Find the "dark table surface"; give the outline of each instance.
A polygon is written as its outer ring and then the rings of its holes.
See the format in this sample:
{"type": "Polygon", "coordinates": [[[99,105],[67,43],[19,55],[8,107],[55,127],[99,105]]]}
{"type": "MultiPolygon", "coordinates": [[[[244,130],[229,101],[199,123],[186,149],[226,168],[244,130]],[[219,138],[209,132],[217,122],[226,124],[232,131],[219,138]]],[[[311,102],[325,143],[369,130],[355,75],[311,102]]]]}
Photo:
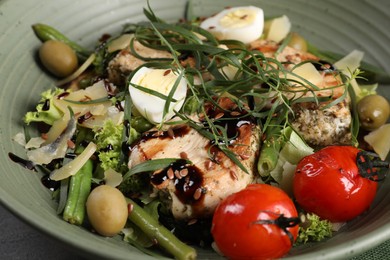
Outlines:
{"type": "MultiPolygon", "coordinates": [[[[26,259],[30,260],[47,259],[54,259],[59,260],[66,259],[79,260],[83,259],[64,245],[42,234],[17,218],[6,209],[0,205],[0,259],[26,259]]],[[[390,240],[385,243],[351,260],[380,259],[390,259],[390,240]]]]}
{"type": "Polygon", "coordinates": [[[17,218],[1,205],[0,206],[0,259],[11,259],[9,260],[18,259],[38,260],[45,259],[53,259],[60,260],[64,259],[81,260],[82,258],[76,254],[70,251],[70,249],[49,237],[42,234],[17,218]]]}

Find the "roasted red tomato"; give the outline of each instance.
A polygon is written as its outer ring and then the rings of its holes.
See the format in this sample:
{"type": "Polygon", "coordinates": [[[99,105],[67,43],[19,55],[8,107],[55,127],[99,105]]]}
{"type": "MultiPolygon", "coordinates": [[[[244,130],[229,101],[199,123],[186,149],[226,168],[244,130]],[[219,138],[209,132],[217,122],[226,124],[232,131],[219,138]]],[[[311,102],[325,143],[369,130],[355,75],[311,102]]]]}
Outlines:
{"type": "Polygon", "coordinates": [[[376,194],[377,186],[376,177],[376,168],[369,165],[363,166],[371,163],[371,159],[358,149],[351,146],[330,146],[320,150],[317,152],[304,158],[298,163],[294,177],[293,184],[293,190],[296,201],[305,211],[311,212],[316,214],[322,218],[327,219],[333,222],[342,222],[351,220],[361,214],[368,209],[376,194]]]}
{"type": "Polygon", "coordinates": [[[281,257],[289,251],[298,234],[298,226],[299,220],[297,211],[294,204],[287,194],[279,188],[264,184],[252,184],[243,190],[229,196],[221,202],[214,213],[211,231],[218,249],[229,259],[268,259],[281,257]]]}

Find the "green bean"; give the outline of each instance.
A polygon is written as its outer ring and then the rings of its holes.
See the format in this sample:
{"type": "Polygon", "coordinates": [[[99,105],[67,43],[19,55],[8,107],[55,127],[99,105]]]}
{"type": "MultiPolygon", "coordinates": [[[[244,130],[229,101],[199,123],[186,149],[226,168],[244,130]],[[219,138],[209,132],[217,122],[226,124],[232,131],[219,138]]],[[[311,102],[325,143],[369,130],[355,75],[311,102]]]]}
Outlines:
{"type": "Polygon", "coordinates": [[[258,170],[261,176],[267,176],[271,170],[272,171],[275,168],[278,161],[280,148],[282,143],[280,139],[273,136],[269,139],[265,140],[261,149],[260,156],[258,163],[258,170]]]}
{"type": "Polygon", "coordinates": [[[45,24],[37,23],[32,26],[34,32],[39,39],[43,42],[50,40],[55,40],[63,42],[73,49],[76,53],[79,59],[83,61],[87,59],[91,53],[91,52],[86,49],[73,41],[72,41],[60,32],[54,28],[50,26],[45,24]]]}
{"type": "Polygon", "coordinates": [[[69,185],[69,189],[67,201],[64,210],[63,215],[63,219],[71,224],[80,225],[83,223],[86,211],[85,204],[91,189],[91,183],[93,167],[93,160],[88,160],[76,174],[71,177],[69,185]]]}
{"type": "Polygon", "coordinates": [[[176,259],[183,260],[187,260],[196,259],[196,250],[181,241],[169,230],[162,225],[154,218],[145,211],[145,210],[130,199],[126,198],[129,205],[129,212],[128,219],[137,226],[151,239],[158,242],[158,245],[174,256],[176,259]]]}
{"type": "Polygon", "coordinates": [[[269,125],[265,133],[266,138],[262,145],[258,162],[258,171],[262,177],[268,176],[271,171],[276,167],[278,161],[279,155],[280,150],[284,142],[280,132],[280,126],[273,126],[269,125]]]}

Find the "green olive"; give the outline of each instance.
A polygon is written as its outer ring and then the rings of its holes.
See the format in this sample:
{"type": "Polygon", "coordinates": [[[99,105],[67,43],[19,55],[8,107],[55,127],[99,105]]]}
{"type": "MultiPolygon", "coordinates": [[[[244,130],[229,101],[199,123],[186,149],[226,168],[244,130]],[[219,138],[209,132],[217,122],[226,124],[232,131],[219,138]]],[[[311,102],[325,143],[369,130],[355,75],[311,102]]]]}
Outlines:
{"type": "Polygon", "coordinates": [[[64,77],[68,76],[74,72],[77,68],[78,64],[78,60],[75,52],[66,44],[60,41],[48,40],[42,44],[39,50],[39,57],[42,63],[47,70],[56,76],[60,77],[64,77]]]}
{"type": "Polygon", "coordinates": [[[104,236],[110,237],[115,235],[121,231],[124,227],[127,221],[128,215],[128,209],[126,200],[123,194],[116,188],[106,185],[101,185],[92,190],[92,191],[88,197],[86,204],[88,218],[93,228],[100,234],[104,236]]]}
{"type": "Polygon", "coordinates": [[[357,104],[357,110],[361,126],[364,129],[371,131],[378,128],[387,122],[390,115],[390,107],[389,103],[383,96],[377,95],[368,95],[361,99],[357,104]]]}
{"type": "Polygon", "coordinates": [[[302,36],[295,32],[292,32],[291,34],[291,38],[288,44],[288,46],[289,46],[298,50],[306,52],[308,49],[307,43],[306,41],[302,36]]]}

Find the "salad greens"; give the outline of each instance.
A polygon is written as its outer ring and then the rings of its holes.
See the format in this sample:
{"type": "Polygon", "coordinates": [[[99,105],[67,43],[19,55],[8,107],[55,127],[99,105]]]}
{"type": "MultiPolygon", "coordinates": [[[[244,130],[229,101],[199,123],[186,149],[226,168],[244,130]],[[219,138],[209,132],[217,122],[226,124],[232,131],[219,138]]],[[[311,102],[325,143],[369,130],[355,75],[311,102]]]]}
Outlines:
{"type": "Polygon", "coordinates": [[[24,121],[27,125],[33,122],[43,122],[49,125],[51,125],[57,120],[62,117],[63,113],[55,106],[53,104],[53,98],[60,94],[65,90],[58,88],[53,89],[49,89],[41,93],[41,98],[36,107],[36,111],[27,112],[24,118],[24,121]]]}
{"type": "MultiPolygon", "coordinates": [[[[115,125],[112,120],[108,120],[104,122],[102,127],[96,129],[94,139],[96,143],[98,150],[98,156],[100,163],[100,167],[104,170],[113,169],[117,171],[121,171],[122,166],[120,162],[122,144],[123,124],[115,125]]],[[[128,167],[125,164],[124,167],[128,167]]]]}

